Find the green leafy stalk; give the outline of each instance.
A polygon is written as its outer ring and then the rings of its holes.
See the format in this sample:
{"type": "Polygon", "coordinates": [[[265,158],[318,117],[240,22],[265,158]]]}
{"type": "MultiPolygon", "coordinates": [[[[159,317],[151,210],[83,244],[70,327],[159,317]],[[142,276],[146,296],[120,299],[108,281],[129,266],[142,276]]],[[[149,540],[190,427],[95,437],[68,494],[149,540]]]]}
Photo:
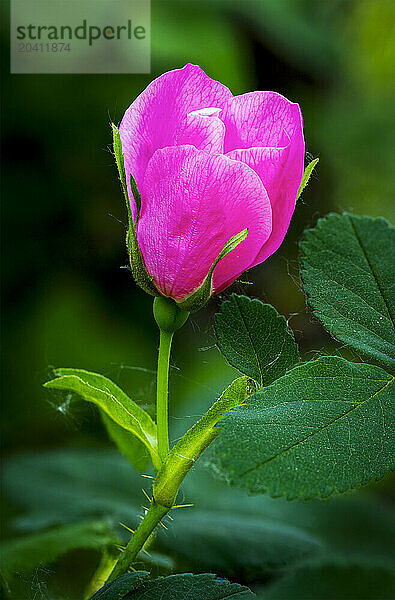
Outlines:
{"type": "Polygon", "coordinates": [[[256,390],[255,382],[245,376],[237,379],[228,387],[214,404],[192,428],[188,430],[172,449],[163,465],[154,482],[153,493],[155,500],[168,507],[172,507],[176,499],[178,491],[183,480],[195,462],[221,431],[216,425],[225,412],[243,404],[248,396],[256,390]]]}
{"type": "MultiPolygon", "coordinates": [[[[109,582],[126,572],[160,521],[173,506],[179,489],[182,482],[194,463],[221,431],[215,426],[225,412],[244,403],[247,397],[257,389],[253,381],[246,377],[241,377],[233,382],[205,415],[190,429],[168,454],[166,463],[155,480],[153,490],[153,498],[144,518],[139,527],[133,535],[129,543],[116,564],[107,582],[109,582]]],[[[155,314],[158,318],[158,309],[155,314]]]]}

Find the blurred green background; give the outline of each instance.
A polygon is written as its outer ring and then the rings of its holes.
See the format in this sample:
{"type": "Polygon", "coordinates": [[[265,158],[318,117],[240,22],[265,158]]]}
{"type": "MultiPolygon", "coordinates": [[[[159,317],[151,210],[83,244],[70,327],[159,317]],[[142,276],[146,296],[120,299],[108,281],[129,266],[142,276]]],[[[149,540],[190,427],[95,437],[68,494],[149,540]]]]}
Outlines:
{"type": "MultiPolygon", "coordinates": [[[[73,366],[101,372],[113,378],[145,406],[153,404],[154,375],[133,368],[155,369],[157,337],[151,314],[151,299],[137,288],[127,271],[119,268],[126,263],[124,206],[111,153],[110,119],[118,123],[129,104],[152,79],[163,72],[191,62],[199,64],[212,78],[220,80],[236,94],[257,89],[273,89],[302,105],[307,151],[321,162],[296,210],[286,241],[273,257],[246,275],[254,285],[236,284],[232,289],[265,299],[289,317],[306,357],[333,344],[307,311],[298,276],[298,244],[304,228],[315,224],[317,218],[332,210],[392,218],[394,177],[391,167],[391,115],[394,99],[393,86],[395,2],[387,0],[152,0],[152,74],[148,75],[9,75],[8,3],[2,0],[2,122],[3,172],[2,180],[3,306],[2,357],[3,447],[6,452],[65,446],[101,446],[110,445],[95,410],[77,405],[71,410],[57,411],[56,399],[41,387],[53,366],[73,366]]],[[[216,298],[199,315],[195,315],[175,343],[172,382],[174,406],[192,392],[208,404],[232,373],[214,347],[212,316],[222,298],[216,298]]]]}
{"type": "MultiPolygon", "coordinates": [[[[253,284],[237,283],[193,317],[176,338],[172,361],[172,439],[176,439],[234,375],[214,346],[213,316],[217,306],[232,291],[247,293],[271,303],[289,318],[305,358],[328,351],[345,353],[310,315],[300,288],[298,244],[304,230],[330,211],[345,211],[394,219],[393,196],[395,184],[391,124],[394,101],[395,3],[391,0],[167,0],[152,0],[152,73],[148,75],[9,75],[9,1],[1,0],[2,125],[3,170],[2,175],[2,444],[5,457],[31,451],[64,448],[104,449],[112,447],[96,410],[85,403],[68,403],[41,388],[55,366],[77,367],[104,373],[129,392],[136,401],[152,410],[155,390],[154,373],[158,338],[152,317],[152,301],[134,283],[126,269],[125,229],[126,215],[111,151],[110,120],[119,123],[127,107],[152,79],[163,72],[193,61],[237,94],[256,89],[278,91],[302,106],[307,153],[321,160],[297,208],[285,241],[274,256],[241,278],[253,284]]],[[[53,475],[62,494],[62,484],[83,489],[94,479],[98,466],[82,467],[78,484],[50,470],[41,481],[32,461],[32,473],[13,477],[20,498],[41,492],[50,499],[53,475]]],[[[363,542],[359,542],[359,524],[348,528],[349,516],[335,516],[348,544],[355,538],[355,546],[386,538],[378,529],[376,516],[386,511],[368,507],[362,523],[372,522],[363,542]]],[[[73,581],[87,576],[81,565],[92,560],[69,557],[63,572],[73,574],[73,581]]],[[[20,514],[20,504],[2,501],[3,516],[20,514]]],[[[378,486],[383,495],[391,495],[388,479],[378,486]]],[[[5,518],[4,536],[16,535],[14,529],[5,518]]],[[[119,482],[129,503],[128,478],[119,482]]],[[[275,506],[277,501],[262,498],[262,503],[275,506]]],[[[112,474],[108,468],[101,486],[112,474]]],[[[44,503],[42,519],[49,518],[44,503]]]]}

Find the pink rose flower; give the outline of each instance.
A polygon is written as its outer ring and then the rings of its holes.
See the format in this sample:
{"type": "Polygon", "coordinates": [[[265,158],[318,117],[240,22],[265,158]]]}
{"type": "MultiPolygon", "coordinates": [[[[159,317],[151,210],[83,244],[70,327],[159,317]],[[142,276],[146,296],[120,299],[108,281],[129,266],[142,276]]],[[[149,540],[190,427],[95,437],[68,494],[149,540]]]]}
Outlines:
{"type": "Polygon", "coordinates": [[[158,292],[181,303],[203,285],[214,262],[227,242],[245,229],[249,232],[243,241],[216,264],[213,272],[210,294],[215,294],[227,287],[245,270],[263,261],[279,248],[287,231],[295,206],[295,200],[303,174],[304,158],[303,122],[299,105],[289,101],[278,93],[257,91],[235,96],[222,84],[209,78],[198,66],[189,64],[182,68],[165,73],[153,81],[127,109],[119,128],[129,197],[134,221],[138,244],[148,273],[158,292]],[[129,182],[132,174],[142,197],[139,216],[129,182]]]}

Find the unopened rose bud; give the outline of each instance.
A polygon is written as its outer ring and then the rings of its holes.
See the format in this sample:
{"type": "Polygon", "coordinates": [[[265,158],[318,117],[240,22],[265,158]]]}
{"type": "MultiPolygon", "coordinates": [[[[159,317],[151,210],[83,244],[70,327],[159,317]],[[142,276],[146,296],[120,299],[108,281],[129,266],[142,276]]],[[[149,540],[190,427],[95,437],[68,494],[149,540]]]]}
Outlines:
{"type": "Polygon", "coordinates": [[[253,92],[234,97],[224,85],[211,79],[197,66],[188,64],[184,68],[166,73],[152,82],[127,109],[118,132],[124,160],[122,165],[128,195],[136,256],[146,273],[142,287],[154,295],[159,294],[171,298],[185,310],[197,310],[214,294],[226,288],[244,271],[262,262],[278,249],[287,231],[295,206],[295,201],[303,174],[304,156],[303,124],[299,106],[274,92],[253,92]]]}

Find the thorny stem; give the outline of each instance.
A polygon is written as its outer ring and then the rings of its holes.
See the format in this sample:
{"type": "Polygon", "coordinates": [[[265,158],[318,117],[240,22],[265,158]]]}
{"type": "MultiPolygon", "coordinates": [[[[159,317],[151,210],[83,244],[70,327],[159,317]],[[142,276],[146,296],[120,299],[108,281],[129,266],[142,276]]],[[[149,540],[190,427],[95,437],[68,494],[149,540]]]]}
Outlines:
{"type": "Polygon", "coordinates": [[[170,509],[168,507],[164,507],[152,501],[152,502],[141,523],[137,530],[132,536],[128,544],[115,565],[107,581],[108,582],[125,573],[133,562],[138,554],[142,549],[145,543],[157,525],[170,509]]]}
{"type": "MultiPolygon", "coordinates": [[[[155,320],[159,328],[160,335],[157,376],[157,425],[158,453],[163,468],[169,453],[168,412],[168,386],[170,357],[172,340],[175,332],[182,327],[188,318],[189,312],[179,308],[173,300],[161,296],[155,298],[153,310],[155,320]]],[[[110,582],[127,571],[160,521],[169,511],[173,504],[173,498],[167,507],[157,503],[153,497],[149,507],[140,525],[117,561],[107,581],[110,582]]]]}

